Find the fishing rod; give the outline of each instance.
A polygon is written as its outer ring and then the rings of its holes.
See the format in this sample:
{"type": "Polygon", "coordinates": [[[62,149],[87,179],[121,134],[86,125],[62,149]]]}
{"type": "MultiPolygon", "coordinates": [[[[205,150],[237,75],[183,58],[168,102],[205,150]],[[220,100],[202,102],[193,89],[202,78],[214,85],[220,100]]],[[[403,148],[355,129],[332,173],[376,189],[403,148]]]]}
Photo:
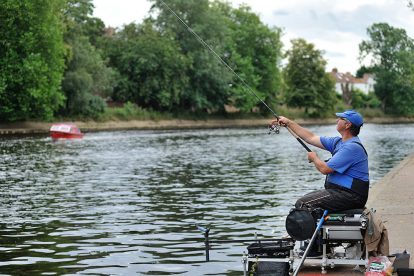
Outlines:
{"type": "MultiPolygon", "coordinates": [[[[211,46],[207,43],[190,27],[185,23],[183,19],[174,12],[163,0],[159,0],[170,12],[172,14],[186,27],[189,32],[195,36],[197,40],[215,56],[223,65],[239,79],[246,89],[262,103],[276,118],[278,120],[280,118],[273,109],[270,108],[253,90],[245,81],[245,80],[238,75],[230,65],[223,60],[214,50],[211,46]]],[[[310,148],[306,145],[300,137],[295,133],[286,125],[285,126],[288,130],[296,139],[307,151],[307,152],[311,152],[310,148]]],[[[269,134],[273,131],[278,132],[278,126],[273,126],[269,126],[269,134]]]]}

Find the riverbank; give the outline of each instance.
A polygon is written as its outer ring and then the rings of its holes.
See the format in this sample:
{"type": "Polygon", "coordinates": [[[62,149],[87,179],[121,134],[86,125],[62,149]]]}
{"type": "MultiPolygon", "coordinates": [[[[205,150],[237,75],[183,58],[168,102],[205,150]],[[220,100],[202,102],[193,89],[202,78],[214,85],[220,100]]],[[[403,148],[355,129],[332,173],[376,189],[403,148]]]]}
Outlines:
{"type": "MultiPolygon", "coordinates": [[[[272,118],[271,117],[262,119],[218,119],[196,120],[180,120],[176,119],[168,120],[140,120],[99,122],[93,121],[81,121],[73,122],[84,132],[88,132],[114,130],[147,130],[190,129],[225,128],[252,127],[266,127],[272,118]]],[[[43,134],[48,133],[52,122],[19,122],[17,123],[8,123],[0,124],[0,135],[29,134],[43,134]]],[[[386,124],[403,123],[414,123],[414,118],[404,118],[383,117],[379,118],[367,118],[366,123],[386,124]]],[[[304,125],[321,124],[333,124],[335,119],[330,117],[329,119],[296,119],[297,122],[304,125]]]]}
{"type": "Polygon", "coordinates": [[[403,250],[407,250],[411,254],[410,259],[410,267],[414,269],[414,240],[413,236],[414,230],[414,186],[413,182],[414,176],[414,154],[410,154],[371,188],[367,206],[376,210],[381,217],[388,231],[390,249],[390,253],[402,252],[403,250]]]}

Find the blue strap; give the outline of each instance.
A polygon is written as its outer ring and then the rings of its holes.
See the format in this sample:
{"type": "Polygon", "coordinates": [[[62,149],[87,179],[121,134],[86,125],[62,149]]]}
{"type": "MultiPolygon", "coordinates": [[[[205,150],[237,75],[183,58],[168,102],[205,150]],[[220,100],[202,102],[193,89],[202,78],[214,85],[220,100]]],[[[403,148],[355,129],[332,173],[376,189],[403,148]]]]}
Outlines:
{"type": "MultiPolygon", "coordinates": [[[[352,141],[352,143],[355,143],[361,146],[363,149],[366,155],[368,156],[368,154],[365,148],[362,144],[362,143],[356,141],[352,141]]],[[[336,147],[339,142],[341,139],[338,139],[334,144],[334,148],[333,146],[334,152],[335,152],[336,147]]],[[[333,153],[332,155],[333,156],[335,153],[333,153]]]]}

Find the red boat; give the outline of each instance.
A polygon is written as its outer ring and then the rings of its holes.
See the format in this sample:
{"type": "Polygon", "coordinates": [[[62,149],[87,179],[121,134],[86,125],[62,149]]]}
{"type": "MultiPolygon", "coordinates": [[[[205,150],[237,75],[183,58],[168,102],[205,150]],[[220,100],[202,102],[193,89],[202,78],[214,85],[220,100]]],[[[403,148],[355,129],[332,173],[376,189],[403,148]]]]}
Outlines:
{"type": "Polygon", "coordinates": [[[84,135],[75,124],[71,123],[56,123],[58,124],[53,124],[50,129],[50,135],[52,139],[79,139],[83,138],[84,135]]]}

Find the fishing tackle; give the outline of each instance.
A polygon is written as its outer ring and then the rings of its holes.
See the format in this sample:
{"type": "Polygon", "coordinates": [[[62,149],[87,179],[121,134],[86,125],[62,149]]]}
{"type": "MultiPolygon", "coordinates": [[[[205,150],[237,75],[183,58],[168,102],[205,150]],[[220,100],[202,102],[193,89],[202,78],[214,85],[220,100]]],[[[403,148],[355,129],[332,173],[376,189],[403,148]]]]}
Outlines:
{"type": "Polygon", "coordinates": [[[268,133],[269,135],[273,133],[275,134],[279,134],[280,132],[280,126],[276,124],[269,124],[268,127],[268,133]]]}

